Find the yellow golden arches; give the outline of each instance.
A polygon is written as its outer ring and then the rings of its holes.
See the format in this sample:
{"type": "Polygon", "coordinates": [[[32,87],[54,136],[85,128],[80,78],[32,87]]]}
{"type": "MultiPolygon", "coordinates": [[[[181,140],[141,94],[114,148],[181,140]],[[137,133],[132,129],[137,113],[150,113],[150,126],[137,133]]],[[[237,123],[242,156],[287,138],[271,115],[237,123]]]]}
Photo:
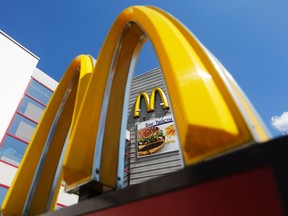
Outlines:
{"type": "Polygon", "coordinates": [[[161,102],[161,104],[164,110],[169,109],[168,101],[166,96],[164,92],[161,88],[157,87],[153,89],[150,96],[150,100],[148,95],[146,92],[142,92],[137,96],[134,108],[134,117],[139,117],[140,113],[139,111],[140,107],[141,99],[143,97],[145,101],[147,112],[154,111],[155,109],[155,96],[156,92],[158,92],[160,96],[162,104],[161,102]]]}
{"type": "MultiPolygon", "coordinates": [[[[67,140],[67,151],[63,164],[63,173],[68,189],[82,185],[89,181],[96,181],[102,189],[122,187],[124,168],[124,152],[128,110],[128,94],[138,54],[145,40],[150,39],[156,51],[166,83],[172,106],[182,150],[185,166],[204,160],[208,157],[240,145],[257,141],[264,141],[268,139],[269,135],[246,99],[224,70],[221,65],[201,44],[189,31],[170,15],[156,8],[141,6],[135,6],[127,9],[122,12],[113,25],[106,39],[99,55],[97,63],[94,69],[91,63],[91,59],[87,60],[83,55],[73,61],[62,79],[47,108],[39,126],[28,149],[12,187],[2,206],[4,214],[21,215],[22,213],[37,214],[42,213],[50,199],[51,186],[54,182],[53,178],[58,169],[58,163],[64,144],[67,140]],[[44,149],[48,152],[41,169],[35,163],[31,164],[27,161],[39,161],[44,149]],[[76,69],[81,65],[80,78],[76,77],[74,83],[69,87],[76,69]],[[60,106],[61,111],[56,125],[53,121],[57,115],[60,106]],[[51,127],[54,135],[52,139],[47,141],[46,136],[50,137],[51,127]],[[32,185],[34,178],[38,178],[37,185],[32,185]],[[67,97],[64,104],[60,105],[67,92],[67,97]],[[81,76],[82,68],[85,75],[81,76]],[[28,208],[26,204],[28,198],[29,204],[28,208]],[[23,183],[28,188],[23,188],[23,183]]],[[[154,94],[160,89],[155,89],[154,94]]]]}
{"type": "Polygon", "coordinates": [[[134,117],[139,117],[140,113],[140,108],[141,98],[143,97],[145,101],[147,112],[151,111],[150,110],[149,106],[150,104],[150,100],[148,94],[146,92],[142,92],[137,96],[134,108],[134,117]]]}
{"type": "Polygon", "coordinates": [[[122,162],[121,158],[123,145],[123,134],[125,134],[128,109],[126,104],[127,100],[126,93],[131,82],[131,78],[139,50],[148,37],[151,41],[157,54],[166,83],[170,98],[181,144],[185,165],[192,164],[225,150],[250,142],[267,140],[269,136],[264,127],[259,123],[259,130],[264,132],[260,136],[254,128],[255,124],[249,118],[242,105],[247,101],[239,102],[229,85],[228,79],[217,62],[212,59],[211,55],[192,34],[173,17],[158,9],[144,6],[134,6],[123,11],[112,26],[99,55],[98,60],[85,95],[77,121],[77,127],[72,131],[67,154],[64,163],[64,177],[72,185],[82,184],[86,181],[95,180],[103,185],[115,188],[117,184],[121,185],[122,162]],[[94,156],[90,156],[96,141],[94,156]],[[84,142],[88,144],[79,149],[79,145],[84,142]],[[89,161],[93,161],[92,167],[89,161]]]}
{"type": "Polygon", "coordinates": [[[62,178],[60,162],[62,153],[69,130],[71,130],[70,125],[75,125],[74,123],[83,97],[93,69],[93,63],[91,57],[84,55],[80,55],[73,60],[61,80],[47,106],[34,134],[33,138],[29,144],[12,184],[8,191],[1,207],[3,215],[37,215],[49,210],[53,210],[56,204],[58,192],[60,187],[62,178]]]}
{"type": "Polygon", "coordinates": [[[155,96],[156,92],[158,92],[160,96],[161,100],[163,104],[163,106],[162,104],[163,109],[168,109],[169,107],[168,102],[166,96],[164,92],[161,88],[157,87],[153,89],[151,93],[150,100],[149,109],[150,111],[154,111],[155,109],[155,96]]]}

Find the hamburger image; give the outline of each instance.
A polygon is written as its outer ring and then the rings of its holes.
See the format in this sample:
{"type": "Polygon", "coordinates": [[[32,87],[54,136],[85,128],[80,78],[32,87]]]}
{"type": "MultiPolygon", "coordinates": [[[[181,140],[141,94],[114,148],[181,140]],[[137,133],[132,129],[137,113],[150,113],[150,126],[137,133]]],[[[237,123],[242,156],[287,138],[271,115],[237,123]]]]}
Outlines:
{"type": "Polygon", "coordinates": [[[163,131],[159,129],[159,128],[155,126],[150,126],[152,127],[148,127],[140,129],[137,131],[138,139],[138,156],[142,156],[152,154],[158,151],[163,148],[165,140],[165,136],[163,135],[163,131]]]}

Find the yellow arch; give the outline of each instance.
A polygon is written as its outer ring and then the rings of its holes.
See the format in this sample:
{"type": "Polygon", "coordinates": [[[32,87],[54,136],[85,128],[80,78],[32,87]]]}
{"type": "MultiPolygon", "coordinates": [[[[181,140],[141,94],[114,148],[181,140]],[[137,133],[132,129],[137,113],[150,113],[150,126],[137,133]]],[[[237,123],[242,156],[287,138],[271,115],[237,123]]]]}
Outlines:
{"type": "Polygon", "coordinates": [[[268,139],[269,135],[255,114],[253,109],[233,80],[218,61],[200,43],[188,30],[171,16],[156,8],[141,6],[135,6],[127,9],[122,12],[113,25],[106,39],[99,55],[97,63],[94,69],[90,60],[83,56],[76,58],[69,67],[60,83],[49,104],[24,157],[16,178],[2,206],[3,214],[12,214],[19,215],[28,210],[31,215],[42,213],[47,207],[50,197],[51,185],[56,181],[52,178],[57,169],[61,154],[66,139],[68,139],[67,152],[64,159],[63,168],[63,175],[68,189],[95,180],[105,187],[116,188],[118,183],[121,187],[124,159],[125,133],[127,121],[128,105],[128,93],[137,56],[143,43],[149,38],[153,45],[158,56],[170,97],[174,117],[181,145],[185,166],[198,162],[225,150],[244,144],[256,141],[260,142],[268,139]],[[59,116],[52,139],[47,141],[55,118],[61,106],[63,110],[59,116]],[[80,65],[80,77],[76,76],[74,85],[69,87],[75,73],[80,65]],[[29,161],[38,161],[45,158],[40,170],[35,163],[30,164],[29,161]],[[30,185],[34,182],[35,175],[39,174],[36,187],[30,185]],[[61,105],[61,100],[68,94],[66,103],[61,105]],[[24,203],[31,198],[29,209],[24,203]],[[43,149],[47,149],[47,156],[43,157],[43,149]],[[36,190],[32,191],[22,187],[23,185],[36,190]]]}
{"type": "Polygon", "coordinates": [[[137,96],[134,108],[134,117],[139,117],[140,113],[139,111],[140,107],[141,100],[142,96],[144,98],[147,110],[148,113],[150,111],[149,107],[150,103],[150,100],[148,94],[146,92],[142,92],[137,96]]]}
{"type": "Polygon", "coordinates": [[[158,92],[160,96],[161,100],[163,104],[162,106],[164,110],[167,109],[169,109],[168,101],[164,92],[161,88],[157,87],[153,89],[150,96],[149,111],[154,111],[155,109],[155,96],[156,92],[158,92]]]}
{"type": "Polygon", "coordinates": [[[53,210],[56,204],[56,200],[61,183],[62,178],[61,173],[61,169],[57,174],[57,168],[69,129],[73,129],[71,125],[75,126],[74,122],[81,105],[81,101],[85,93],[93,68],[92,60],[89,56],[81,55],[73,60],[60,82],[44,112],[43,116],[38,125],[31,141],[29,144],[12,184],[8,191],[1,207],[3,215],[21,215],[28,212],[28,215],[37,215],[49,210],[53,210]],[[55,193],[50,193],[55,191],[55,193]]]}
{"type": "Polygon", "coordinates": [[[250,120],[246,112],[254,112],[247,104],[241,105],[247,101],[239,101],[231,92],[228,77],[212,56],[189,31],[171,16],[156,8],[141,6],[135,6],[127,9],[122,12],[113,25],[101,50],[78,117],[76,121],[77,127],[72,132],[69,142],[68,153],[64,161],[64,179],[70,179],[68,184],[81,184],[86,181],[93,179],[107,186],[115,188],[117,184],[117,178],[121,180],[121,169],[117,171],[117,167],[121,160],[121,149],[118,145],[123,145],[123,130],[126,129],[127,109],[125,102],[125,92],[129,86],[131,79],[131,64],[133,68],[139,49],[146,39],[150,39],[158,56],[172,104],[173,112],[176,122],[184,160],[186,165],[198,162],[217,153],[245,143],[268,140],[269,136],[264,127],[258,123],[259,119],[250,120]],[[93,148],[96,139],[95,159],[92,155],[86,156],[93,148]],[[83,149],[76,148],[84,141],[88,143],[83,149]],[[76,157],[85,159],[80,161],[75,161],[76,157]],[[94,166],[90,161],[94,159],[94,166]]]}

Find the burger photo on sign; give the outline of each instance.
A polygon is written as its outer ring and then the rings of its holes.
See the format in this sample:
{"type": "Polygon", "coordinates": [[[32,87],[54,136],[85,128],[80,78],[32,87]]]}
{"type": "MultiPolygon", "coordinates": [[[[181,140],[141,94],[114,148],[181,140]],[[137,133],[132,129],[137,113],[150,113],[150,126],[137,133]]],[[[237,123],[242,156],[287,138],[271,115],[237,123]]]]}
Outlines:
{"type": "Polygon", "coordinates": [[[143,156],[152,154],[156,152],[157,152],[163,148],[165,140],[165,136],[163,135],[163,131],[156,126],[150,126],[152,127],[148,127],[140,129],[137,132],[138,138],[138,156],[143,156]]]}

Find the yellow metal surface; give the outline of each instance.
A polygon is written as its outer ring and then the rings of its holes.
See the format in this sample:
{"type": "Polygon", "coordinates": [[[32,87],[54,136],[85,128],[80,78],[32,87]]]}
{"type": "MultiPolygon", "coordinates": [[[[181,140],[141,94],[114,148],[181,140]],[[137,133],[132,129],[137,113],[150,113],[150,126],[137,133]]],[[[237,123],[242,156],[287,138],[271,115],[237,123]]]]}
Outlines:
{"type": "Polygon", "coordinates": [[[140,113],[139,109],[140,109],[141,98],[143,97],[146,105],[147,112],[151,111],[150,110],[149,103],[150,105],[150,100],[148,94],[146,92],[142,92],[137,96],[134,108],[134,115],[132,116],[137,117],[139,117],[140,113]]]}
{"type": "MultiPolygon", "coordinates": [[[[135,6],[124,10],[116,20],[111,29],[103,45],[96,65],[92,72],[92,63],[84,56],[80,56],[73,61],[62,79],[49,104],[24,157],[12,186],[3,204],[2,209],[4,215],[20,215],[34,174],[47,136],[58,108],[65,92],[76,70],[81,67],[80,75],[76,79],[76,83],[71,90],[58,123],[37,185],[29,214],[38,214],[42,212],[48,197],[57,164],[64,141],[70,127],[70,134],[66,153],[63,165],[63,176],[68,189],[83,184],[92,179],[93,171],[99,173],[99,181],[104,185],[116,188],[117,178],[119,144],[122,122],[123,109],[126,86],[131,64],[135,57],[135,50],[146,35],[151,41],[157,54],[169,93],[183,155],[185,165],[194,164],[216,154],[243,144],[255,141],[255,133],[261,142],[269,137],[262,127],[246,99],[231,79],[226,79],[221,68],[201,44],[184,26],[171,16],[156,8],[141,6],[135,6]],[[94,153],[100,157],[99,167],[93,167],[94,153]],[[247,119],[257,128],[253,133],[247,119]],[[102,150],[97,149],[102,145],[102,150]]],[[[150,101],[147,93],[142,93],[137,97],[134,115],[139,116],[138,108],[142,97],[144,97],[148,111],[153,109],[155,93],[159,92],[164,109],[168,108],[167,99],[161,89],[156,88],[152,91],[150,101]]]]}
{"type": "Polygon", "coordinates": [[[164,92],[161,88],[157,87],[153,89],[150,96],[150,100],[149,109],[150,111],[154,111],[155,109],[155,96],[156,92],[158,92],[160,96],[161,100],[162,104],[163,103],[162,107],[164,108],[162,109],[167,109],[169,108],[168,101],[164,92]]]}
{"type": "MultiPolygon", "coordinates": [[[[93,68],[91,58],[87,56],[81,55],[73,60],[59,84],[44,112],[43,116],[38,125],[31,141],[29,144],[10,189],[9,189],[2,205],[2,215],[21,215],[34,177],[37,166],[39,163],[42,152],[49,132],[58,109],[62,101],[64,95],[71,82],[75,81],[68,98],[63,108],[63,111],[56,127],[54,135],[52,139],[40,174],[38,183],[31,186],[36,188],[31,204],[28,215],[36,215],[44,212],[50,193],[52,184],[64,143],[72,120],[78,112],[79,108],[78,105],[74,105],[76,99],[76,103],[82,98],[86,88],[86,86],[93,68]],[[80,75],[78,72],[80,66],[80,75]]],[[[55,206],[56,202],[57,193],[56,191],[51,207],[55,206]]],[[[60,177],[57,188],[59,189],[61,183],[61,179],[60,177]]]]}
{"type": "Polygon", "coordinates": [[[231,76],[227,76],[227,79],[236,95],[238,99],[240,104],[242,105],[244,109],[247,114],[249,120],[253,126],[253,131],[254,129],[257,136],[257,138],[256,136],[258,142],[263,142],[267,141],[272,138],[271,137],[269,133],[267,133],[267,131],[263,126],[264,124],[258,116],[258,115],[254,110],[254,109],[247,98],[246,98],[241,89],[240,90],[236,84],[235,86],[235,82],[231,76]]]}
{"type": "MultiPolygon", "coordinates": [[[[93,150],[92,146],[96,140],[98,127],[104,127],[102,151],[97,154],[101,156],[101,166],[96,168],[100,173],[100,182],[114,188],[116,184],[119,143],[124,92],[130,65],[137,44],[143,35],[147,35],[154,47],[158,57],[168,89],[179,136],[186,165],[192,164],[231,148],[254,141],[251,131],[230,91],[223,80],[218,70],[218,65],[210,59],[206,50],[196,38],[181,24],[171,16],[156,8],[141,6],[137,6],[129,8],[122,12],[113,25],[100,52],[97,63],[90,81],[80,112],[76,121],[77,128],[73,130],[70,142],[71,146],[64,163],[64,168],[70,176],[75,176],[75,182],[83,182],[90,178],[91,166],[86,160],[80,163],[72,162],[76,156],[84,159],[84,155],[93,156],[89,153],[93,150]],[[81,151],[77,151],[73,148],[83,142],[89,142],[81,151]],[[108,114],[104,125],[99,126],[100,116],[108,114]],[[101,111],[104,100],[108,100],[108,108],[101,111]],[[109,79],[111,86],[107,87],[110,91],[105,93],[109,79]]],[[[142,93],[136,101],[136,107],[138,107],[142,95],[148,102],[147,95],[142,93]]],[[[134,115],[139,115],[136,108],[134,115]]]]}

